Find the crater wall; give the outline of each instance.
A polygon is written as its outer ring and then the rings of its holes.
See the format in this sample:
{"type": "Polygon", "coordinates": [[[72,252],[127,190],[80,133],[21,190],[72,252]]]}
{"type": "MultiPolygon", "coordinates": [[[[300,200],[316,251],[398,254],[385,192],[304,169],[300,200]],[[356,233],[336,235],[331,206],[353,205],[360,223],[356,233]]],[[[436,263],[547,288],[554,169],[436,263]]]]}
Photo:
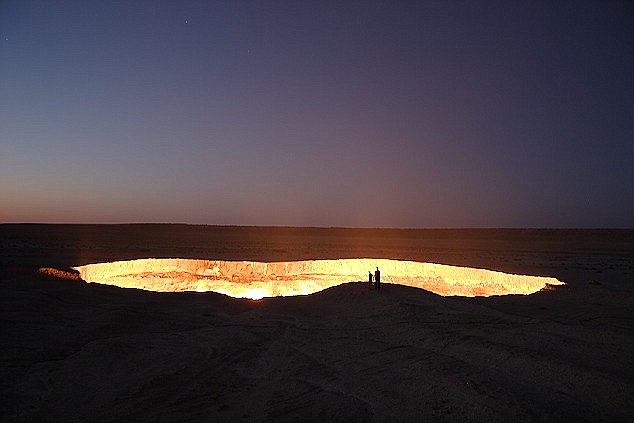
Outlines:
{"type": "Polygon", "coordinates": [[[548,285],[561,285],[560,281],[551,277],[517,275],[483,269],[453,266],[431,263],[382,259],[351,259],[278,262],[224,261],[184,259],[159,259],[150,258],[134,260],[92,264],[76,267],[84,281],[163,292],[202,291],[212,291],[236,297],[255,298],[309,294],[340,284],[353,281],[368,281],[368,273],[379,267],[381,271],[381,282],[405,285],[420,288],[445,296],[482,296],[535,293],[548,285]]]}

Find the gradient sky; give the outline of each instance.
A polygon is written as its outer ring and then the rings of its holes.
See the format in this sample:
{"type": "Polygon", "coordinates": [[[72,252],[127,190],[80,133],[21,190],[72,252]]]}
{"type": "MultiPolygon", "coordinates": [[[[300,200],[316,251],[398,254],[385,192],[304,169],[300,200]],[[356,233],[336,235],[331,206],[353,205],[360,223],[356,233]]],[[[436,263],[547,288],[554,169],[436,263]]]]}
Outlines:
{"type": "Polygon", "coordinates": [[[259,225],[399,227],[634,227],[634,5],[627,1],[410,1],[57,1],[1,0],[0,9],[0,222],[168,222],[259,225]]]}

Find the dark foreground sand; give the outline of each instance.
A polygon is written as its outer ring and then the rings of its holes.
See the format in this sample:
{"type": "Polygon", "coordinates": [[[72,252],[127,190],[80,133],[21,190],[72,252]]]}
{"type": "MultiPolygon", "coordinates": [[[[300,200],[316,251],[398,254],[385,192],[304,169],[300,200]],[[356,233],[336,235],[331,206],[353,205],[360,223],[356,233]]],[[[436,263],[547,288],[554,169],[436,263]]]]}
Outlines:
{"type": "Polygon", "coordinates": [[[634,417],[634,276],[634,239],[632,231],[417,231],[408,232],[144,226],[92,227],[0,225],[0,278],[2,363],[0,414],[1,421],[470,421],[631,421],[634,417]],[[305,297],[242,300],[211,293],[156,293],[91,284],[37,273],[44,266],[62,269],[91,262],[133,258],[170,256],[243,260],[278,260],[364,256],[432,261],[557,277],[568,285],[528,296],[477,298],[442,297],[414,288],[386,284],[381,292],[367,291],[365,284],[353,282],[305,297]]]}

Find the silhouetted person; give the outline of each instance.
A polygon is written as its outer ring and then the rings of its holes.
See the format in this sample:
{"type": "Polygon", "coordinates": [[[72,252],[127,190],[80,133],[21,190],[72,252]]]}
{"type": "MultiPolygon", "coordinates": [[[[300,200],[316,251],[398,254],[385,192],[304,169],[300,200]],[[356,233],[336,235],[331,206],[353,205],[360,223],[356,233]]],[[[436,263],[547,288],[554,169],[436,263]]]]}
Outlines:
{"type": "Polygon", "coordinates": [[[369,281],[368,289],[370,289],[371,291],[373,284],[373,276],[371,272],[369,272],[369,277],[368,281],[369,281]]]}
{"type": "Polygon", "coordinates": [[[380,289],[380,271],[378,267],[377,267],[374,275],[375,287],[376,291],[380,289]]]}

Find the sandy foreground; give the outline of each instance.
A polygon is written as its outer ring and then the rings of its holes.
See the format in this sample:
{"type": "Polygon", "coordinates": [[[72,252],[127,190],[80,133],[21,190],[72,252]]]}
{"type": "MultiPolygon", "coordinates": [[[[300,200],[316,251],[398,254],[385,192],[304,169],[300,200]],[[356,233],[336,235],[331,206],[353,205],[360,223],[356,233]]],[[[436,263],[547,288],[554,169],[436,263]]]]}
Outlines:
{"type": "Polygon", "coordinates": [[[170,225],[79,226],[0,225],[0,276],[2,364],[0,421],[601,421],[631,421],[634,416],[634,231],[372,231],[327,229],[217,228],[170,225]],[[482,297],[442,297],[420,289],[386,284],[380,292],[368,291],[366,283],[354,281],[306,296],[246,300],[213,293],[159,293],[86,283],[67,272],[71,266],[143,257],[179,257],[234,260],[288,260],[357,257],[396,258],[477,267],[515,273],[556,277],[567,284],[530,295],[482,297]],[[62,272],[38,273],[40,267],[56,268],[62,272]]]}

